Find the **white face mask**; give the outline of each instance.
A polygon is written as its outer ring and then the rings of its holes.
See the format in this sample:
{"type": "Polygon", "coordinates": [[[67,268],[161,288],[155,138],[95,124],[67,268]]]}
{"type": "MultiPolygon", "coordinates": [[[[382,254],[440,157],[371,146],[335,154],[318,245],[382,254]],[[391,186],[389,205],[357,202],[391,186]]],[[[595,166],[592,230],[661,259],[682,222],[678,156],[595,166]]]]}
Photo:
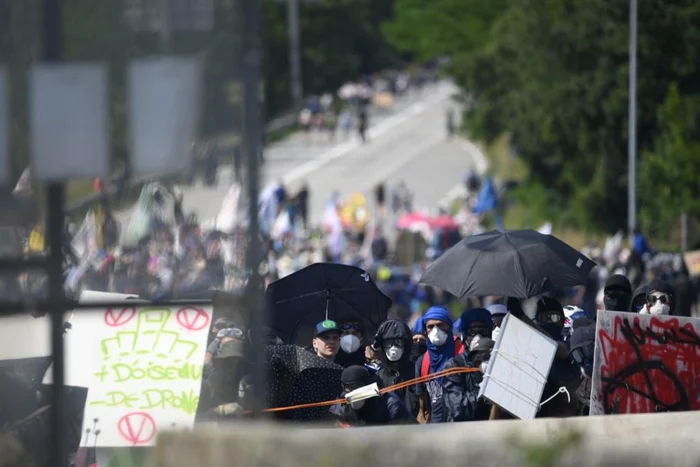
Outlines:
{"type": "Polygon", "coordinates": [[[357,410],[361,409],[364,405],[365,404],[365,400],[360,400],[358,401],[354,401],[350,403],[352,409],[357,410]]]}
{"type": "Polygon", "coordinates": [[[385,347],[385,353],[389,361],[395,362],[399,360],[402,356],[403,355],[404,349],[396,346],[392,346],[388,347],[385,347]]]}
{"type": "Polygon", "coordinates": [[[485,361],[480,364],[479,369],[482,374],[486,374],[486,373],[488,366],[488,361],[485,361]]]}
{"type": "Polygon", "coordinates": [[[639,314],[663,315],[669,315],[670,311],[670,307],[668,304],[664,304],[660,302],[656,302],[652,307],[646,308],[648,307],[643,307],[639,314]]]}
{"type": "Polygon", "coordinates": [[[352,353],[356,351],[360,348],[361,342],[359,338],[353,335],[346,335],[341,338],[340,342],[340,346],[343,351],[348,354],[352,353]]]}
{"type": "Polygon", "coordinates": [[[496,327],[495,327],[492,332],[492,339],[495,343],[496,342],[501,331],[500,330],[500,326],[496,327]]]}
{"type": "Polygon", "coordinates": [[[428,337],[431,343],[437,346],[443,346],[447,340],[448,336],[446,332],[436,326],[429,332],[428,337]]]}
{"type": "Polygon", "coordinates": [[[477,334],[472,337],[470,342],[469,345],[470,350],[473,350],[476,346],[477,344],[483,336],[481,334],[477,334]]]}

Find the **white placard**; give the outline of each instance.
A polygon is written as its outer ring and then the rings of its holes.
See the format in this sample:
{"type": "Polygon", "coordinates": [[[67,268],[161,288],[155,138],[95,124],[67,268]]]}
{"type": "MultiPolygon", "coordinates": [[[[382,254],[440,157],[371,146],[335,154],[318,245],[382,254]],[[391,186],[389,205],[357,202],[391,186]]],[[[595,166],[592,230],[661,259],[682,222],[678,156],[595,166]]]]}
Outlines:
{"type": "Polygon", "coordinates": [[[35,318],[29,314],[22,313],[17,315],[7,316],[0,318],[0,360],[6,360],[30,358],[47,357],[51,355],[51,319],[49,315],[37,318],[35,318]]]}
{"type": "Polygon", "coordinates": [[[62,181],[70,179],[85,179],[107,176],[109,169],[108,91],[107,66],[103,64],[38,64],[31,69],[30,115],[33,176],[36,181],[62,181]]]}
{"type": "Polygon", "coordinates": [[[185,173],[191,169],[193,159],[192,144],[196,137],[198,130],[201,100],[201,66],[199,60],[192,58],[174,58],[173,57],[133,61],[129,70],[129,124],[132,156],[131,160],[134,173],[145,175],[160,174],[185,173]]]}
{"type": "Polygon", "coordinates": [[[538,411],[541,398],[558,346],[556,342],[526,323],[508,314],[503,321],[500,334],[495,344],[479,394],[520,419],[534,419],[538,411]]]}
{"type": "Polygon", "coordinates": [[[9,138],[10,133],[9,128],[10,120],[9,97],[9,88],[7,71],[4,67],[0,67],[0,186],[7,184],[10,180],[10,160],[9,155],[10,151],[9,138]]]}
{"type": "Polygon", "coordinates": [[[102,339],[92,351],[99,357],[99,363],[91,375],[84,414],[83,434],[92,433],[82,438],[81,446],[110,447],[149,446],[154,444],[158,430],[189,429],[193,426],[199,400],[207,338],[210,331],[212,315],[211,307],[186,307],[151,304],[138,307],[108,310],[102,313],[103,330],[98,333],[102,339]]]}
{"type": "MultiPolygon", "coordinates": [[[[88,387],[99,362],[99,355],[94,349],[98,348],[105,327],[103,318],[104,310],[96,310],[82,309],[66,315],[71,326],[64,335],[64,357],[66,362],[64,372],[64,384],[68,386],[88,387]]],[[[137,296],[131,295],[90,291],[83,291],[79,299],[80,304],[103,302],[119,302],[132,303],[137,296]]],[[[46,385],[53,384],[52,365],[46,372],[42,383],[46,385]]],[[[145,303],[139,299],[138,303],[145,303]]]]}

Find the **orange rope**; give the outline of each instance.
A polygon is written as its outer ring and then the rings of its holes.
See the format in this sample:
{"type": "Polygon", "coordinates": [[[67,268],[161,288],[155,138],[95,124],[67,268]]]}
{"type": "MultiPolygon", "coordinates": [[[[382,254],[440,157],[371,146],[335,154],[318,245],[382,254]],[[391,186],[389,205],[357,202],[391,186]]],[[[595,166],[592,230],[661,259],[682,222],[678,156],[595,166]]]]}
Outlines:
{"type": "MultiPolygon", "coordinates": [[[[478,372],[478,368],[455,367],[450,369],[444,370],[425,376],[402,382],[379,390],[379,394],[384,394],[411,386],[416,384],[420,384],[438,378],[451,375],[465,373],[478,372]]],[[[331,406],[337,404],[348,404],[346,398],[336,399],[336,400],[320,402],[302,404],[284,407],[269,408],[264,410],[264,412],[279,412],[291,410],[331,406]]]]}

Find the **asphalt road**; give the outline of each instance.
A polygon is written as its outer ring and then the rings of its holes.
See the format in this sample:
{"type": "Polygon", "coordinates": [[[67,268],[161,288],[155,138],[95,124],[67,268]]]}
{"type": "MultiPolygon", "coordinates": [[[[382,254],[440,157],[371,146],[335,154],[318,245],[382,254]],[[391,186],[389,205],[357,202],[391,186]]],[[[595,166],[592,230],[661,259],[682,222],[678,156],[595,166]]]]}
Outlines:
{"type": "MultiPolygon", "coordinates": [[[[473,165],[483,170],[485,162],[478,149],[460,140],[448,140],[446,133],[446,113],[449,108],[458,109],[451,97],[457,90],[451,83],[441,82],[426,88],[421,95],[411,95],[397,100],[391,110],[376,110],[370,118],[369,140],[363,145],[355,133],[348,136],[338,134],[335,142],[330,142],[326,135],[297,133],[266,148],[261,188],[271,181],[283,180],[292,195],[305,180],[310,188],[310,219],[313,225],[320,222],[326,204],[335,190],[344,198],[356,192],[364,192],[371,203],[374,199],[374,187],[382,181],[387,185],[387,201],[392,186],[403,180],[414,194],[415,207],[434,208],[447,197],[454,194],[464,175],[473,165]]],[[[221,167],[216,187],[193,186],[184,188],[184,212],[195,212],[202,221],[214,218],[220,210],[222,201],[232,181],[231,167],[221,167]]],[[[122,221],[130,216],[125,212],[118,215],[122,221]]]]}

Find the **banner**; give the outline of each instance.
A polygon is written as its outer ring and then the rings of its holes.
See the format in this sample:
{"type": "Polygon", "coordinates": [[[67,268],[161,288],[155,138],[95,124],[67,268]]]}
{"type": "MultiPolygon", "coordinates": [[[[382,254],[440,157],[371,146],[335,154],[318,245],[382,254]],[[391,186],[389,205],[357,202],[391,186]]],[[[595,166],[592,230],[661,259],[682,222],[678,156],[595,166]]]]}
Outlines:
{"type": "Polygon", "coordinates": [[[211,326],[212,312],[211,308],[149,306],[125,304],[117,309],[108,309],[101,314],[102,327],[98,347],[92,351],[99,354],[99,362],[90,380],[85,410],[81,446],[110,447],[145,446],[154,444],[158,430],[192,428],[198,405],[207,337],[211,326]]]}
{"type": "Polygon", "coordinates": [[[599,310],[597,317],[597,330],[592,382],[590,415],[644,413],[700,410],[700,319],[669,316],[643,315],[599,310]]]}

